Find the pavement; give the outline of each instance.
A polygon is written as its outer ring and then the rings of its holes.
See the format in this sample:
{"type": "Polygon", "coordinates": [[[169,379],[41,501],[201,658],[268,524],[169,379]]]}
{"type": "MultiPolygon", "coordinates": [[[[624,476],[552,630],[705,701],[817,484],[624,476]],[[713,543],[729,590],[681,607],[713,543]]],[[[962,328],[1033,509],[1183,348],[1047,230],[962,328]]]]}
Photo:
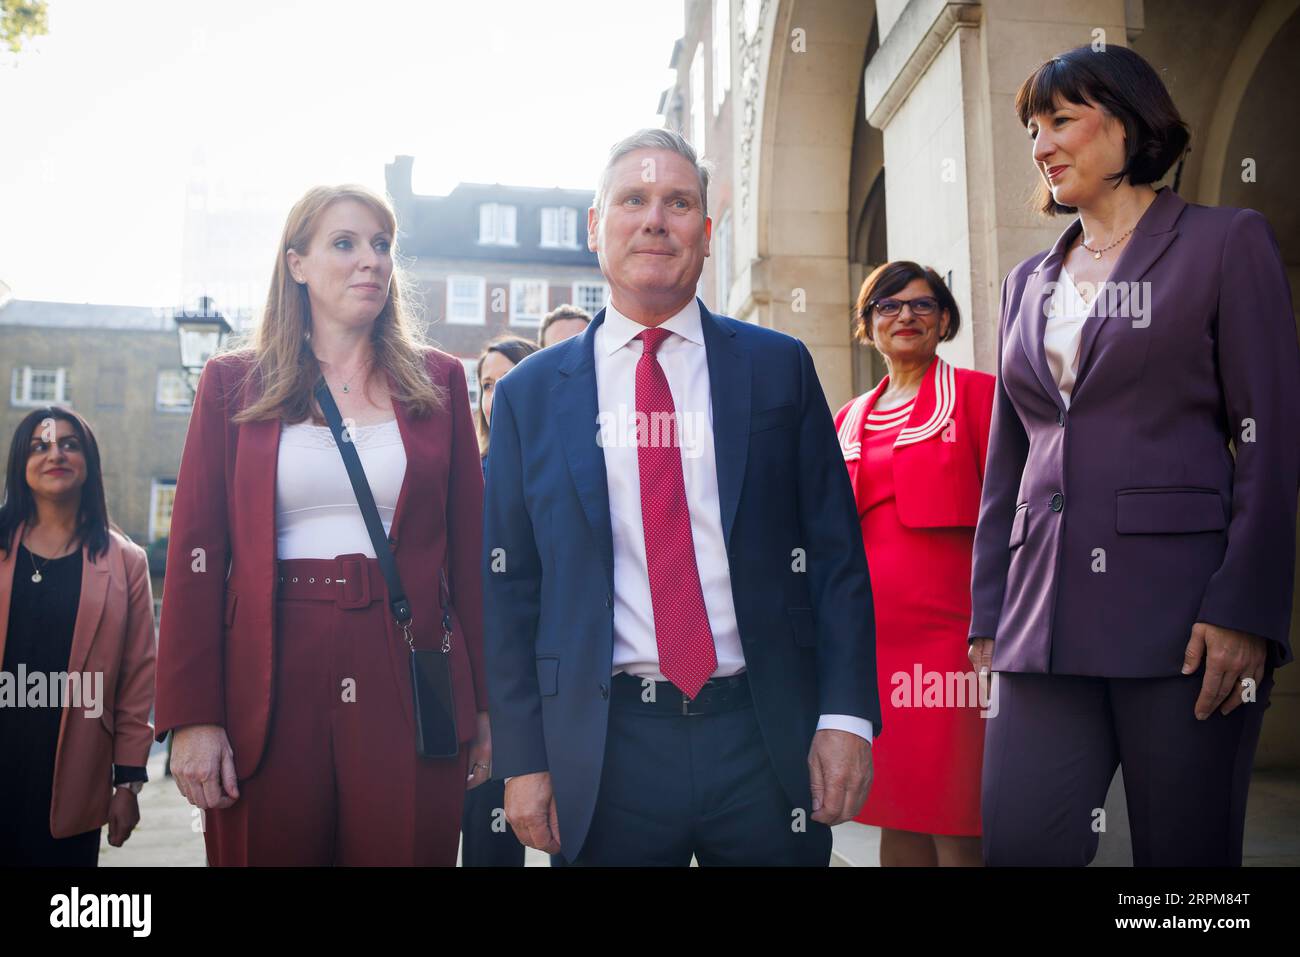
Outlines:
{"type": "MultiPolygon", "coordinates": [[[[107,827],[102,832],[100,867],[163,866],[167,867],[206,866],[200,816],[182,797],[171,779],[163,776],[165,751],[157,745],[148,763],[150,781],[138,796],[142,820],[124,846],[116,849],[107,843],[107,827]]],[[[1245,866],[1300,866],[1300,770],[1258,771],[1253,775],[1247,812],[1243,856],[1245,866]]],[[[1094,866],[1131,866],[1128,825],[1125,812],[1121,777],[1117,774],[1106,803],[1108,828],[1101,838],[1094,866]]],[[[880,830],[850,821],[833,829],[832,866],[879,866],[880,830]]],[[[549,866],[549,856],[530,848],[526,853],[525,866],[549,866]]]]}

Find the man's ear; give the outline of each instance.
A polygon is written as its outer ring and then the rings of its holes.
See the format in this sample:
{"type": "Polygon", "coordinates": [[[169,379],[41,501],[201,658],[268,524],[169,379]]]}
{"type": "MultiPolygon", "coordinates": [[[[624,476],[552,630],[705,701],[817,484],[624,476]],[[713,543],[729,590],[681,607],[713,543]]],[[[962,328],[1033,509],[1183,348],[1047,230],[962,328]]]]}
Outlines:
{"type": "Polygon", "coordinates": [[[706,215],[704,221],[705,249],[705,258],[709,257],[711,254],[710,248],[712,227],[712,219],[706,215]]]}
{"type": "Polygon", "coordinates": [[[594,252],[598,252],[597,235],[599,224],[599,213],[596,207],[595,206],[588,208],[588,218],[587,243],[589,251],[594,252]]]}

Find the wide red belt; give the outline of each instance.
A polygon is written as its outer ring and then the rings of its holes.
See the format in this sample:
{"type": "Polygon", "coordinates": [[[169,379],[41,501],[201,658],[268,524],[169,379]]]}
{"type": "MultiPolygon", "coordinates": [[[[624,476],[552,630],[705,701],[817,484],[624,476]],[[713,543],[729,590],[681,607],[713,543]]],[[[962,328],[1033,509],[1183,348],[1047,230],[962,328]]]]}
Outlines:
{"type": "Polygon", "coordinates": [[[344,609],[365,608],[372,602],[386,602],[386,588],[381,568],[376,560],[358,553],[339,556],[331,559],[303,559],[281,560],[277,562],[278,594],[279,599],[332,601],[344,609]]]}

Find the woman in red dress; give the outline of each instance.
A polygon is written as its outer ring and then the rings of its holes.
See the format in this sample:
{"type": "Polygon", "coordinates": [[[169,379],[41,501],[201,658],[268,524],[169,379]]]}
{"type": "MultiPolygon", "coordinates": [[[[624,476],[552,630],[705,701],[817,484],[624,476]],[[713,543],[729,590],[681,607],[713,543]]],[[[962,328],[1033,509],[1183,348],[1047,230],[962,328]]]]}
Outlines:
{"type": "Polygon", "coordinates": [[[904,260],[879,266],[865,281],[856,303],[856,336],[881,352],[889,373],[875,388],[841,408],[835,420],[854,488],[868,562],[876,620],[877,670],[884,730],[873,746],[874,776],[870,795],[855,820],[882,828],[881,865],[980,865],[980,787],[984,729],[981,706],[996,707],[996,696],[981,696],[967,657],[971,558],[989,435],[994,378],[985,373],[955,368],[936,356],[937,344],[955,337],[961,319],[952,295],[935,271],[904,260]]]}

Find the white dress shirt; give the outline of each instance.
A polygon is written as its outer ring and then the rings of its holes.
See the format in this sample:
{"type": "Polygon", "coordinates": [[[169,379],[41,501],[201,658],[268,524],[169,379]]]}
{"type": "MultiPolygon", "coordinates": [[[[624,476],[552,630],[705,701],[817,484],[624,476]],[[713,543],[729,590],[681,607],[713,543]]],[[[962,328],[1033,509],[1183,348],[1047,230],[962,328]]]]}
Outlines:
{"type": "Polygon", "coordinates": [[[1083,328],[1090,311],[1090,306],[1082,297],[1068,271],[1062,266],[1061,277],[1049,305],[1049,313],[1044,332],[1044,348],[1049,367],[1065,405],[1069,407],[1077,373],[1077,364],[1083,328]]]}
{"type": "MultiPolygon", "coordinates": [[[[606,467],[614,556],[613,670],[662,682],[654,623],[642,517],[638,451],[635,443],[636,367],[642,353],[642,342],[634,338],[646,328],[625,316],[607,302],[604,323],[596,330],[594,345],[601,445],[606,467]]],[[[697,566],[718,663],[712,677],[732,676],[746,670],[731,587],[728,556],[722,526],[714,442],[710,380],[698,301],[693,299],[684,309],[659,327],[670,332],[656,353],[671,390],[682,451],[683,476],[697,566]]],[[[872,728],[869,720],[849,715],[822,715],[817,727],[849,731],[871,741],[872,728]]]]}

